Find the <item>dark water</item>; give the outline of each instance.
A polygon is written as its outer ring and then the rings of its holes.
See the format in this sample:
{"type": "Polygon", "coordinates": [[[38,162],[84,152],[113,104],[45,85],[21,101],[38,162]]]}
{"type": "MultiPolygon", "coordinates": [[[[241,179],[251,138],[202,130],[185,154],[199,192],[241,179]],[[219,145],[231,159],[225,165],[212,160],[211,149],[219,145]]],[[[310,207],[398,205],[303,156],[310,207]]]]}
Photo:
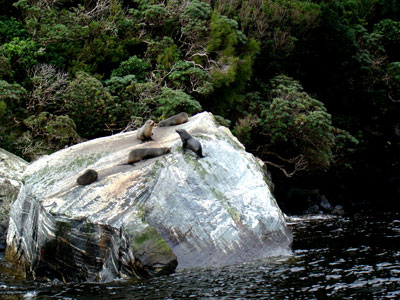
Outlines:
{"type": "Polygon", "coordinates": [[[20,281],[4,271],[5,262],[0,269],[0,299],[91,299],[95,300],[110,299],[400,299],[400,214],[393,213],[376,216],[362,216],[351,218],[315,217],[304,217],[294,218],[289,222],[294,232],[293,257],[281,257],[221,268],[198,269],[180,272],[172,275],[141,281],[121,281],[104,284],[47,285],[20,281]]]}

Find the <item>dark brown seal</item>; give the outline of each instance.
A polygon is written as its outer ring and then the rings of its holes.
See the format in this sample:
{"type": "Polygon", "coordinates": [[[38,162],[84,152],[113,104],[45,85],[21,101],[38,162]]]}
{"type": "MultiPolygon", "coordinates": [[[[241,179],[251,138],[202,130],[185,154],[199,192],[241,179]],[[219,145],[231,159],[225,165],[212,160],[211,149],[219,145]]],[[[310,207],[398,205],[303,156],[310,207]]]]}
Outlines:
{"type": "Polygon", "coordinates": [[[147,120],[143,126],[137,130],[137,139],[143,140],[141,141],[143,142],[148,140],[152,140],[151,135],[152,137],[152,131],[153,127],[155,124],[155,122],[151,120],[147,120]]]}
{"type": "Polygon", "coordinates": [[[95,170],[91,169],[87,169],[82,175],[77,178],[77,183],[80,185],[87,185],[92,183],[96,181],[98,177],[98,173],[95,170]]]}
{"type": "Polygon", "coordinates": [[[184,123],[188,121],[188,117],[187,113],[183,112],[180,113],[164,120],[158,123],[158,126],[162,127],[178,125],[184,123]]]}
{"type": "Polygon", "coordinates": [[[141,160],[155,157],[170,153],[171,149],[171,147],[163,147],[161,148],[141,148],[132,150],[129,154],[128,160],[128,164],[132,164],[137,162],[141,160]]]}
{"type": "Polygon", "coordinates": [[[175,131],[179,134],[182,141],[182,148],[184,153],[186,149],[188,149],[192,151],[197,154],[197,159],[205,157],[202,153],[202,147],[199,141],[193,137],[184,129],[176,129],[175,131]]]}

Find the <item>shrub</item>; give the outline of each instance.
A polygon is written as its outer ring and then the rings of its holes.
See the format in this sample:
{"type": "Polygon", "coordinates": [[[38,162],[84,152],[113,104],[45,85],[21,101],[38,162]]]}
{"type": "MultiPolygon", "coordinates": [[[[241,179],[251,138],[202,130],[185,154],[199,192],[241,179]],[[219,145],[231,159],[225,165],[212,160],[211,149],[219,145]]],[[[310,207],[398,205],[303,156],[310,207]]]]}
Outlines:
{"type": "Polygon", "coordinates": [[[106,125],[112,123],[113,116],[109,116],[107,113],[107,107],[113,105],[113,97],[109,94],[100,81],[84,72],[78,72],[75,79],[70,84],[68,88],[68,93],[64,95],[65,109],[74,121],[77,127],[77,132],[82,136],[88,138],[95,138],[104,135],[106,125]]]}
{"type": "Polygon", "coordinates": [[[335,154],[337,155],[346,148],[341,145],[355,143],[358,141],[345,131],[336,128],[332,125],[331,116],[327,111],[323,103],[313,98],[306,93],[298,82],[287,76],[281,75],[271,79],[271,88],[270,103],[268,107],[261,112],[259,124],[262,127],[263,135],[267,137],[266,145],[269,145],[269,154],[275,153],[278,158],[289,157],[291,158],[286,160],[296,164],[301,160],[303,170],[326,170],[335,159],[335,154]]]}
{"type": "Polygon", "coordinates": [[[183,111],[189,114],[193,114],[201,111],[201,106],[198,101],[197,101],[187,94],[180,90],[175,90],[168,88],[162,88],[161,93],[157,98],[158,106],[157,110],[157,114],[165,118],[183,111]]]}
{"type": "Polygon", "coordinates": [[[17,148],[22,154],[25,159],[32,160],[42,155],[51,153],[64,148],[66,146],[75,144],[79,142],[80,138],[76,131],[75,122],[67,116],[56,116],[47,112],[43,112],[38,115],[33,115],[23,121],[23,123],[27,126],[28,130],[23,133],[17,140],[17,148]]]}
{"type": "Polygon", "coordinates": [[[198,0],[194,0],[187,3],[180,17],[180,21],[182,25],[181,29],[182,33],[186,38],[188,40],[196,42],[203,39],[208,33],[208,29],[207,25],[211,16],[211,9],[209,4],[198,0]]]}
{"type": "Polygon", "coordinates": [[[15,83],[11,84],[4,80],[0,80],[0,101],[3,101],[7,106],[10,110],[20,110],[24,107],[24,103],[27,96],[27,92],[25,88],[24,88],[20,85],[15,83]]]}
{"type": "Polygon", "coordinates": [[[28,111],[32,113],[44,111],[53,112],[61,112],[65,111],[64,95],[68,92],[69,79],[68,74],[59,70],[52,65],[42,64],[38,64],[33,67],[30,72],[30,77],[32,88],[27,106],[28,111]]]}
{"type": "Polygon", "coordinates": [[[122,62],[118,68],[113,70],[111,76],[112,77],[121,77],[129,75],[135,75],[136,80],[139,81],[144,81],[146,77],[146,75],[149,71],[151,68],[151,64],[146,60],[138,58],[136,55],[131,57],[127,60],[122,62]]]}

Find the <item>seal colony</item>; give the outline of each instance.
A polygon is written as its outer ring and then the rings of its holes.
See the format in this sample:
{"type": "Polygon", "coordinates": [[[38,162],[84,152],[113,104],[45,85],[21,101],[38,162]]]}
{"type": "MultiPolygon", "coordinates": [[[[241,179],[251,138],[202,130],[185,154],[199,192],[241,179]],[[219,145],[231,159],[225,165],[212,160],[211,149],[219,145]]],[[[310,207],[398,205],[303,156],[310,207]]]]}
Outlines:
{"type": "MultiPolygon", "coordinates": [[[[171,152],[171,147],[162,147],[158,148],[142,148],[134,149],[129,152],[127,163],[123,163],[131,165],[145,159],[157,157],[171,152]]],[[[201,143],[184,129],[177,129],[175,130],[179,135],[182,142],[182,149],[184,154],[187,149],[193,151],[196,155],[196,159],[202,158],[204,157],[201,143]]],[[[147,120],[144,125],[137,130],[136,138],[142,141],[142,143],[152,140],[153,128],[156,123],[152,120],[147,120]]],[[[159,128],[160,127],[174,126],[188,122],[188,116],[186,112],[182,112],[158,123],[159,128]]],[[[98,178],[98,174],[94,169],[89,169],[77,178],[77,185],[87,185],[95,182],[98,178]]]]}

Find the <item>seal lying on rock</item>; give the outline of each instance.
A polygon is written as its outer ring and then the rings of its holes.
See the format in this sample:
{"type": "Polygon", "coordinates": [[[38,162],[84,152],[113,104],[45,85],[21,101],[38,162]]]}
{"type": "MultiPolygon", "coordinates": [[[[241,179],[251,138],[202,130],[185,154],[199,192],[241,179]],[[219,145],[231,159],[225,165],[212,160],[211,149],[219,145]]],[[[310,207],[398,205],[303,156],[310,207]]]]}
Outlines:
{"type": "Polygon", "coordinates": [[[188,117],[187,113],[183,112],[180,113],[164,120],[158,123],[158,126],[163,127],[176,125],[184,123],[188,121],[188,117]]]}
{"type": "Polygon", "coordinates": [[[152,137],[152,131],[153,127],[155,124],[155,122],[151,120],[147,120],[143,126],[137,130],[137,139],[139,139],[143,142],[147,140],[152,140],[151,135],[152,137]]]}
{"type": "Polygon", "coordinates": [[[128,164],[132,164],[139,161],[144,159],[151,158],[163,155],[171,152],[171,147],[163,147],[161,148],[141,148],[132,150],[129,154],[128,161],[127,165],[128,164]]]}
{"type": "Polygon", "coordinates": [[[82,175],[77,178],[77,183],[80,185],[87,185],[92,183],[96,181],[98,177],[98,173],[95,170],[91,169],[87,169],[82,175]]]}
{"type": "Polygon", "coordinates": [[[184,129],[176,129],[175,131],[179,134],[182,141],[182,148],[184,153],[186,149],[192,150],[197,155],[197,159],[205,157],[202,153],[202,147],[199,141],[193,137],[184,129]]]}

